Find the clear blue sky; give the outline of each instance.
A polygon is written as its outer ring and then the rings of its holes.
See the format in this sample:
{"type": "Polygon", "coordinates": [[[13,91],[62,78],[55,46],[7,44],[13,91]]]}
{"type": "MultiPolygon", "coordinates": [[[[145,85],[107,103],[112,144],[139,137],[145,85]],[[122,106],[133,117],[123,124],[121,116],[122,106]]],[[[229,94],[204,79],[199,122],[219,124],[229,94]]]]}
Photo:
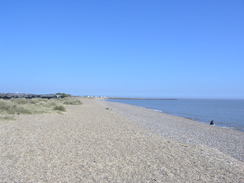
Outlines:
{"type": "Polygon", "coordinates": [[[244,98],[244,0],[170,0],[166,1],[160,0],[69,0],[8,0],[0,2],[0,92],[52,93],[61,91],[79,95],[98,95],[152,97],[235,98],[244,98]]]}

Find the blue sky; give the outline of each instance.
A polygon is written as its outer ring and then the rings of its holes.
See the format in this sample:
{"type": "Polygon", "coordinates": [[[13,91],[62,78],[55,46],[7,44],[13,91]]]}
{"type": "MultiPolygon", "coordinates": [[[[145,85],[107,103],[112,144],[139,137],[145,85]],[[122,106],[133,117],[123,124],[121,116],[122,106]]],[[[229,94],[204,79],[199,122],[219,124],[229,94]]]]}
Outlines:
{"type": "Polygon", "coordinates": [[[61,91],[78,95],[103,95],[116,96],[161,97],[210,98],[244,98],[244,0],[238,0],[176,0],[165,1],[159,0],[96,0],[42,0],[30,1],[9,0],[0,2],[0,92],[52,93],[61,91]]]}

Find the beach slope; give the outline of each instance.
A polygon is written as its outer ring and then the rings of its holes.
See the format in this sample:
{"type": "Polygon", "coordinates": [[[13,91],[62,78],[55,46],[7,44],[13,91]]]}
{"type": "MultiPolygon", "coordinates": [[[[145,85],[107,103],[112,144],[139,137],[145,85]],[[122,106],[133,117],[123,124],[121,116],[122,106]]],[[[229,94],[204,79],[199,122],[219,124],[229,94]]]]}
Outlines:
{"type": "Polygon", "coordinates": [[[105,103],[111,108],[113,108],[113,111],[122,115],[137,124],[144,128],[151,129],[149,130],[160,135],[165,138],[168,138],[184,143],[196,145],[205,145],[214,148],[239,160],[244,161],[244,132],[236,130],[229,128],[225,128],[217,126],[211,126],[208,124],[201,122],[185,118],[164,113],[150,109],[145,108],[121,103],[114,102],[110,102],[106,101],[105,103]]]}

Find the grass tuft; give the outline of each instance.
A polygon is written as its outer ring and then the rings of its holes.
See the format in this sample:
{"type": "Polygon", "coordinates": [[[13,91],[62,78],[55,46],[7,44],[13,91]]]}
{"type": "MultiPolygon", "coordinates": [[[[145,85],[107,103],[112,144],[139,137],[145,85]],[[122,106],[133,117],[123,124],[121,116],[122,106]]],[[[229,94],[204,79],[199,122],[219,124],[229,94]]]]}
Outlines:
{"type": "Polygon", "coordinates": [[[56,106],[52,109],[55,110],[65,112],[66,110],[64,106],[56,106]]]}
{"type": "Polygon", "coordinates": [[[63,101],[64,101],[63,104],[68,105],[79,105],[83,103],[79,100],[74,98],[64,98],[63,101]]]}
{"type": "Polygon", "coordinates": [[[0,120],[14,120],[15,118],[11,115],[7,115],[9,116],[0,116],[0,120]]]}
{"type": "Polygon", "coordinates": [[[5,101],[1,100],[0,103],[0,111],[4,113],[11,114],[20,114],[18,113],[27,114],[31,114],[31,111],[25,108],[24,107],[14,103],[7,101],[5,101]]]}

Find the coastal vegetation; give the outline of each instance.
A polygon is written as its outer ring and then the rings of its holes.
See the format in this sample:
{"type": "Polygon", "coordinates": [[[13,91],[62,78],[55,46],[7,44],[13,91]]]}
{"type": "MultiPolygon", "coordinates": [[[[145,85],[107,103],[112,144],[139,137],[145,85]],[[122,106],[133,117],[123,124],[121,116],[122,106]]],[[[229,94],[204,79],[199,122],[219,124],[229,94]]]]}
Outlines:
{"type": "Polygon", "coordinates": [[[56,93],[56,95],[60,96],[62,98],[67,97],[71,97],[71,95],[66,93],[56,93]]]}
{"type": "Polygon", "coordinates": [[[62,111],[62,112],[66,111],[65,107],[61,105],[59,106],[55,106],[53,109],[57,111],[62,111]]]}
{"type": "Polygon", "coordinates": [[[48,113],[57,111],[60,112],[65,112],[66,110],[65,106],[68,105],[79,105],[83,103],[77,98],[75,97],[65,97],[63,98],[55,98],[51,99],[39,98],[28,99],[24,98],[13,98],[8,100],[6,99],[0,99],[0,119],[6,119],[4,120],[14,119],[15,115],[25,114],[29,114],[48,113]]]}

